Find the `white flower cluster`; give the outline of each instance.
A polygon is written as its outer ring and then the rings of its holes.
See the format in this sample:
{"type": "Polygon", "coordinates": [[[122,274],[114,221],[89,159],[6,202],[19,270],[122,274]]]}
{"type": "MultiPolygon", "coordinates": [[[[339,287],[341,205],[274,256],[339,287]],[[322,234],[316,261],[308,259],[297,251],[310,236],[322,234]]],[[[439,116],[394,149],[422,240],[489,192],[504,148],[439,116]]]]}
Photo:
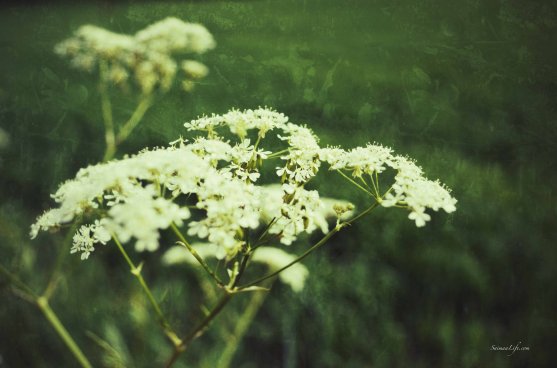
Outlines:
{"type": "Polygon", "coordinates": [[[442,184],[438,181],[433,181],[426,179],[423,175],[422,169],[411,160],[401,156],[397,156],[393,161],[392,167],[396,169],[397,173],[395,177],[395,182],[392,186],[392,191],[388,192],[381,204],[385,207],[397,205],[402,205],[412,210],[408,217],[414,221],[418,227],[425,226],[426,222],[430,220],[430,216],[425,211],[427,207],[437,211],[441,209],[448,213],[455,212],[457,200],[451,196],[449,190],[442,184]]]}
{"type": "Polygon", "coordinates": [[[260,108],[253,110],[249,109],[244,111],[234,109],[222,115],[213,115],[209,117],[205,116],[184,124],[187,130],[192,131],[196,130],[203,131],[208,131],[211,135],[217,127],[225,126],[229,128],[230,132],[236,135],[242,139],[246,137],[248,130],[257,129],[260,137],[264,138],[266,133],[271,130],[277,128],[283,129],[287,126],[288,119],[284,114],[265,108],[260,108]]]}
{"type": "Polygon", "coordinates": [[[324,161],[330,164],[330,170],[351,170],[354,177],[360,177],[365,174],[381,173],[385,170],[387,166],[392,166],[393,158],[392,149],[379,145],[369,144],[364,147],[357,147],[348,151],[338,148],[325,148],[320,151],[320,158],[324,161]]]}
{"type": "Polygon", "coordinates": [[[45,212],[31,228],[31,237],[36,237],[39,230],[45,230],[71,221],[78,215],[91,216],[99,215],[103,220],[92,227],[84,224],[74,241],[74,251],[90,252],[94,243],[106,242],[105,232],[113,234],[123,242],[136,238],[136,250],[156,250],[159,246],[159,230],[168,228],[173,222],[179,226],[191,215],[187,206],[177,204],[176,199],[182,195],[196,195],[198,200],[195,206],[207,214],[203,221],[190,221],[189,232],[216,243],[226,251],[235,251],[237,233],[243,227],[258,227],[256,206],[259,196],[249,195],[253,186],[226,173],[219,172],[205,159],[192,152],[188,146],[179,148],[171,147],[142,152],[135,156],[89,167],[79,171],[76,178],[63,184],[53,197],[61,206],[45,212]]]}
{"type": "Polygon", "coordinates": [[[275,219],[268,231],[271,234],[277,234],[282,244],[289,245],[297,239],[298,235],[305,232],[309,234],[319,229],[325,234],[329,229],[327,219],[334,216],[333,207],[332,203],[328,208],[325,204],[327,199],[320,197],[317,191],[311,191],[307,190],[302,187],[295,189],[286,183],[281,186],[275,185],[262,187],[261,193],[262,197],[262,217],[269,222],[275,219]]]}
{"type": "MultiPolygon", "coordinates": [[[[92,25],[84,25],[77,30],[74,36],[62,42],[55,47],[55,52],[62,56],[70,58],[73,66],[81,70],[92,71],[98,68],[106,68],[104,77],[116,84],[125,84],[132,76],[143,93],[148,94],[158,87],[165,92],[171,87],[178,69],[178,66],[172,55],[178,53],[194,53],[201,54],[215,47],[214,39],[205,27],[199,24],[187,23],[173,17],[169,17],[137,32],[134,36],[115,33],[92,25]]],[[[187,60],[180,62],[186,76],[182,86],[187,90],[191,89],[195,81],[204,77],[208,71],[205,65],[193,60],[187,60]]]]}
{"type": "Polygon", "coordinates": [[[258,162],[262,164],[273,152],[259,149],[246,138],[250,130],[257,130],[258,141],[263,139],[269,131],[280,130],[284,136],[277,134],[278,138],[287,143],[287,151],[279,157],[285,162],[284,167],[276,167],[277,175],[282,178],[283,185],[261,187],[262,201],[262,216],[268,221],[274,220],[268,231],[277,235],[281,243],[289,245],[302,233],[310,233],[318,229],[324,232],[328,232],[328,224],[326,218],[327,209],[317,191],[308,191],[302,186],[317,173],[320,163],[318,154],[320,149],[315,135],[309,128],[290,123],[285,115],[266,108],[261,108],[254,110],[233,110],[223,115],[213,115],[209,117],[203,117],[184,124],[189,131],[197,130],[208,132],[210,139],[205,138],[197,139],[194,145],[203,144],[205,152],[215,159],[230,161],[230,168],[239,179],[255,182],[260,175],[256,166],[250,166],[249,162],[258,162]],[[226,127],[242,141],[233,147],[219,137],[217,130],[220,127],[226,127]]]}
{"type": "MultiPolygon", "coordinates": [[[[185,124],[187,130],[196,130],[207,131],[209,136],[218,139],[217,128],[226,127],[241,139],[245,138],[251,129],[258,129],[258,137],[264,137],[267,132],[273,129],[281,130],[285,136],[277,134],[278,138],[286,142],[288,146],[287,152],[280,156],[285,165],[276,168],[276,172],[283,182],[282,196],[289,199],[282,203],[280,210],[282,214],[272,230],[282,234],[281,242],[288,244],[296,238],[301,227],[309,232],[318,227],[325,231],[327,223],[320,220],[312,221],[312,214],[319,213],[320,203],[317,192],[310,195],[302,186],[317,174],[322,161],[328,163],[331,170],[344,170],[352,172],[352,177],[361,178],[366,174],[373,181],[376,176],[389,168],[396,171],[394,182],[384,196],[375,188],[377,198],[384,207],[396,206],[410,209],[409,219],[414,220],[418,227],[424,226],[431,216],[425,212],[428,207],[435,211],[442,209],[448,213],[456,210],[456,200],[451,195],[449,190],[438,181],[431,181],[424,177],[422,169],[411,160],[393,153],[392,149],[376,144],[372,144],[347,150],[339,148],[320,148],[317,138],[311,129],[290,123],[284,115],[272,110],[259,108],[255,110],[233,110],[225,114],[201,118],[185,124]],[[299,208],[294,207],[299,203],[305,203],[299,208]],[[302,218],[304,226],[299,226],[302,218]],[[317,196],[317,201],[311,199],[317,196]],[[290,220],[291,214],[295,220],[290,220]]],[[[247,142],[246,148],[252,147],[247,142]]]]}
{"type": "MultiPolygon", "coordinates": [[[[430,216],[425,212],[428,207],[437,212],[441,207],[446,213],[455,212],[457,200],[451,196],[450,191],[438,181],[431,181],[424,177],[422,169],[411,160],[402,156],[394,155],[391,149],[376,144],[369,144],[365,147],[358,147],[348,151],[338,148],[325,148],[320,151],[320,158],[330,164],[330,170],[346,170],[351,171],[354,178],[361,178],[367,174],[372,183],[376,174],[381,173],[388,168],[396,170],[394,182],[384,196],[377,192],[378,199],[383,207],[397,206],[406,208],[410,210],[409,218],[415,221],[417,227],[425,226],[426,222],[430,220],[430,216]]],[[[374,189],[378,191],[379,187],[374,189]]]]}
{"type": "Polygon", "coordinates": [[[319,155],[320,149],[317,138],[311,130],[305,127],[289,123],[283,129],[287,134],[287,136],[278,136],[281,140],[286,141],[289,145],[288,153],[281,157],[285,161],[285,166],[281,167],[277,167],[277,174],[283,181],[287,181],[293,185],[298,186],[302,185],[315,176],[319,169],[320,165],[319,155]]]}
{"type": "Polygon", "coordinates": [[[175,224],[179,226],[193,215],[190,210],[194,208],[194,218],[187,223],[187,234],[207,241],[217,247],[216,256],[231,258],[246,245],[248,230],[262,227],[273,240],[289,246],[299,235],[316,231],[328,232],[328,217],[344,218],[352,213],[354,207],[346,202],[333,202],[321,197],[317,191],[305,189],[305,184],[318,172],[321,162],[328,163],[333,170],[348,171],[366,183],[365,176],[375,184],[375,198],[385,207],[395,206],[410,209],[410,219],[422,227],[430,218],[425,209],[455,211],[456,201],[442,184],[425,178],[420,168],[412,161],[404,157],[394,155],[389,148],[371,144],[346,151],[339,148],[320,148],[316,137],[309,128],[290,123],[284,115],[268,109],[242,111],[234,110],[224,115],[204,117],[185,124],[187,130],[201,130],[208,133],[208,137],[197,137],[191,143],[181,138],[166,148],[144,151],[134,156],[93,166],[80,170],[75,178],[63,184],[53,196],[60,207],[45,212],[31,228],[31,236],[36,237],[38,232],[70,222],[77,216],[98,221],[81,227],[75,236],[72,252],[82,252],[82,258],[87,258],[97,243],[106,243],[111,235],[126,243],[135,238],[135,249],[153,251],[159,248],[159,231],[175,224]],[[260,185],[260,168],[273,158],[282,160],[284,164],[276,168],[278,184],[260,185]],[[263,147],[264,136],[271,130],[277,130],[278,141],[285,144],[285,150],[266,151],[263,147]],[[388,169],[394,170],[394,181],[384,194],[379,194],[378,174],[388,169]],[[230,142],[219,136],[218,131],[222,127],[226,127],[240,138],[236,142],[230,142]],[[257,141],[253,145],[248,136],[250,130],[257,130],[257,141]]]}
{"type": "Polygon", "coordinates": [[[106,225],[106,219],[101,220],[96,220],[94,224],[86,225],[81,226],[73,237],[73,245],[70,252],[72,253],[81,252],[81,259],[84,260],[89,257],[90,253],[94,251],[94,244],[97,243],[105,244],[112,238],[104,225],[106,225]]]}

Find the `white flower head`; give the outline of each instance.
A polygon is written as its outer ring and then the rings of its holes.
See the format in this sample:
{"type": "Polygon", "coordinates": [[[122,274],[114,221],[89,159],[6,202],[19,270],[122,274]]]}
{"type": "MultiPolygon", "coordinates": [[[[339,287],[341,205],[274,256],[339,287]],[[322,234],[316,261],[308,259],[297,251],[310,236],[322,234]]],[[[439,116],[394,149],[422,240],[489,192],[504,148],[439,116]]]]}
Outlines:
{"type": "Polygon", "coordinates": [[[344,221],[353,215],[354,205],[346,201],[322,198],[317,190],[306,190],[306,185],[318,172],[323,161],[333,170],[350,172],[354,179],[344,176],[369,194],[384,207],[403,207],[410,211],[409,218],[420,228],[432,218],[427,210],[451,212],[456,211],[456,201],[444,185],[426,178],[421,168],[408,158],[394,155],[391,149],[377,144],[345,150],[338,147],[321,148],[314,132],[307,127],[289,123],[287,117],[270,109],[259,108],[255,110],[233,110],[225,114],[200,118],[184,125],[187,129],[207,132],[208,137],[197,137],[190,141],[180,138],[168,147],[142,151],[136,155],[81,169],[73,179],[63,183],[53,196],[59,207],[46,211],[31,227],[31,237],[36,237],[39,231],[57,227],[70,222],[77,216],[93,219],[93,223],[83,225],[75,235],[72,252],[80,252],[86,259],[98,243],[107,243],[112,235],[124,243],[134,241],[137,251],[154,251],[160,247],[160,230],[183,225],[187,234],[215,246],[215,257],[231,259],[251,245],[246,235],[265,227],[265,233],[284,245],[292,244],[303,234],[329,231],[329,220],[344,221]],[[274,185],[264,185],[261,167],[273,158],[276,175],[274,185]],[[391,171],[392,184],[387,188],[379,186],[378,176],[387,170],[391,171]],[[268,150],[266,135],[275,133],[282,148],[268,150]],[[235,142],[225,140],[216,133],[223,126],[238,138],[235,142]],[[370,182],[374,184],[373,192],[364,188],[370,182]],[[254,141],[247,137],[251,130],[254,137],[254,141]]]}
{"type": "Polygon", "coordinates": [[[242,139],[246,136],[248,131],[254,129],[259,130],[259,134],[263,136],[269,131],[276,128],[283,128],[289,119],[283,114],[267,108],[260,108],[253,110],[246,110],[242,111],[233,109],[225,114],[221,115],[204,116],[183,125],[189,130],[213,130],[218,127],[225,126],[229,128],[230,132],[238,136],[242,139]]]}
{"type": "Polygon", "coordinates": [[[149,49],[162,53],[185,52],[189,52],[201,54],[215,47],[215,42],[212,36],[205,27],[199,24],[182,22],[183,21],[174,17],[169,17],[147,27],[147,28],[136,33],[135,40],[149,49]]]}
{"type": "MultiPolygon", "coordinates": [[[[81,26],[72,37],[56,45],[55,52],[61,56],[69,58],[72,65],[78,69],[90,72],[99,70],[103,79],[118,85],[124,85],[130,80],[135,81],[143,94],[150,94],[157,88],[163,91],[170,90],[178,70],[178,63],[175,59],[175,53],[192,53],[201,54],[215,47],[215,43],[213,37],[205,27],[199,24],[188,23],[178,19],[170,17],[156,23],[132,35],[120,34],[92,25],[81,26]]],[[[191,60],[186,60],[182,65],[189,79],[200,79],[207,75],[208,69],[201,63],[191,60]]]]}

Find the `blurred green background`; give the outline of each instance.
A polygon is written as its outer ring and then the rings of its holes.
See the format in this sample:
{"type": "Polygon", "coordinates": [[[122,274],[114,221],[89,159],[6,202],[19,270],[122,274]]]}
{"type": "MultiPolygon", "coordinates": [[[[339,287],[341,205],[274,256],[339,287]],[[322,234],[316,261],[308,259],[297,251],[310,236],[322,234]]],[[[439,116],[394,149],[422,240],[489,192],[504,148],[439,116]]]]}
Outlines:
{"type": "MultiPolygon", "coordinates": [[[[304,292],[297,294],[277,283],[264,302],[232,362],[233,367],[548,367],[555,361],[557,289],[556,207],[557,147],[557,7],[553,1],[483,0],[443,1],[285,0],[281,1],[107,2],[92,4],[3,5],[0,17],[0,127],[10,135],[9,145],[0,151],[0,262],[39,292],[44,288],[63,234],[42,235],[35,241],[28,240],[28,227],[43,210],[53,205],[49,197],[61,181],[72,178],[78,169],[101,160],[103,149],[101,116],[95,78],[75,71],[53,53],[54,45],[88,22],[117,32],[132,33],[168,15],[203,24],[213,33],[218,47],[201,58],[211,72],[191,95],[175,89],[158,102],[119,153],[133,153],[146,146],[164,145],[186,131],[181,124],[203,113],[222,113],[233,107],[250,108],[268,105],[315,130],[324,144],[361,145],[374,140],[418,160],[429,177],[445,181],[459,201],[456,214],[436,214],[429,226],[417,230],[404,211],[378,210],[364,222],[342,233],[305,262],[311,273],[304,292]],[[492,345],[505,346],[518,343],[531,349],[512,354],[491,350],[492,345]]],[[[72,255],[64,260],[64,276],[51,304],[96,366],[158,367],[171,353],[145,299],[114,247],[103,247],[84,263],[72,255]],[[99,346],[99,338],[109,343],[119,354],[99,346]]],[[[38,310],[15,295],[6,280],[0,277],[0,367],[74,367],[76,362],[38,310]]],[[[193,271],[179,267],[165,268],[160,265],[160,253],[133,255],[146,262],[145,275],[172,321],[184,332],[199,318],[202,295],[193,271]]],[[[185,353],[177,367],[214,367],[224,344],[217,325],[185,353]]],[[[363,199],[337,179],[316,183],[325,195],[363,199]]],[[[240,298],[216,323],[230,324],[246,302],[240,298]]],[[[129,114],[134,105],[123,99],[116,104],[116,116],[129,114]]]]}

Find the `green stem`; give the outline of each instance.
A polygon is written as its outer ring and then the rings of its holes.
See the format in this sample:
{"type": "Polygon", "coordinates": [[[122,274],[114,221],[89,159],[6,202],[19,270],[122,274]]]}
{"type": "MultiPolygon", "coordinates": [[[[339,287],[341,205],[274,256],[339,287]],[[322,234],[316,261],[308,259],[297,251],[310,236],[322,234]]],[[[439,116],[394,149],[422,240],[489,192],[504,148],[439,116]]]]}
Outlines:
{"type": "Polygon", "coordinates": [[[254,248],[252,248],[252,251],[257,247],[259,242],[265,237],[270,229],[274,224],[277,220],[277,217],[273,217],[269,223],[266,226],[264,230],[260,236],[258,238],[255,244],[254,248]]]}
{"type": "Polygon", "coordinates": [[[374,173],[369,174],[371,181],[370,179],[374,192],[375,190],[376,196],[376,198],[380,198],[381,197],[379,193],[380,193],[379,183],[378,174],[376,170],[374,173]]]}
{"type": "Polygon", "coordinates": [[[356,221],[363,217],[369,213],[381,204],[378,202],[376,202],[363,211],[355,217],[341,224],[341,225],[346,226],[350,225],[356,221]]]}
{"type": "Polygon", "coordinates": [[[258,293],[254,293],[240,318],[236,324],[233,334],[228,339],[226,346],[219,359],[218,364],[218,368],[228,368],[240,343],[248,329],[255,316],[262,305],[268,293],[256,292],[258,293]]]}
{"type": "Polygon", "coordinates": [[[236,287],[244,272],[247,267],[251,253],[252,252],[247,252],[243,257],[240,265],[238,273],[232,284],[232,288],[236,287]]]}
{"type": "Polygon", "coordinates": [[[299,262],[305,258],[314,251],[319,248],[327,242],[332,236],[338,232],[343,228],[349,225],[366,215],[378,206],[380,204],[376,202],[351,220],[339,224],[325,235],[325,236],[301,255],[291,262],[277,270],[267,275],[257,279],[244,285],[237,288],[237,290],[241,290],[255,285],[259,283],[275,276],[295,264],[299,262]]]}
{"type": "Polygon", "coordinates": [[[79,220],[73,223],[68,232],[62,243],[62,248],[58,252],[56,262],[50,275],[50,277],[45,290],[42,295],[49,301],[55,291],[57,286],[61,267],[66,256],[69,252],[70,245],[77,228],[80,222],[79,220]]]}
{"type": "Polygon", "coordinates": [[[99,89],[101,100],[101,106],[103,119],[105,130],[105,139],[106,147],[103,159],[103,161],[108,161],[113,157],[116,151],[116,141],[111,103],[106,82],[107,78],[107,66],[105,61],[101,61],[99,66],[100,70],[100,76],[99,89]]]}
{"type": "Polygon", "coordinates": [[[248,164],[248,170],[253,164],[253,167],[256,167],[256,160],[255,160],[257,152],[257,149],[261,141],[261,137],[259,134],[258,137],[254,145],[252,155],[248,164]]]}
{"type": "Polygon", "coordinates": [[[215,273],[198,253],[185,238],[183,235],[174,223],[172,222],[171,227],[174,232],[180,240],[180,244],[187,248],[188,250],[201,265],[204,269],[215,281],[221,288],[224,284],[215,273]]]}
{"type": "Polygon", "coordinates": [[[82,367],[87,368],[92,368],[92,366],[79,347],[61,322],[57,316],[51,308],[46,297],[41,296],[36,299],[37,304],[39,308],[49,322],[79,362],[82,367]]]}
{"type": "Polygon", "coordinates": [[[278,151],[267,156],[268,159],[276,157],[288,152],[289,152],[289,149],[284,149],[280,151],[278,151]]]}
{"type": "Polygon", "coordinates": [[[337,170],[337,172],[347,180],[363,191],[372,196],[376,196],[375,195],[365,188],[360,185],[351,178],[349,177],[340,170],[337,170]]]}
{"type": "Polygon", "coordinates": [[[0,266],[0,273],[4,275],[10,282],[22,292],[26,300],[37,305],[45,317],[78,361],[83,368],[91,368],[92,366],[79,347],[50,306],[48,300],[45,296],[37,296],[30,287],[1,265],[0,266]]]}
{"type": "Polygon", "coordinates": [[[153,100],[152,95],[143,95],[138,105],[126,123],[122,127],[119,131],[116,139],[116,143],[119,144],[126,140],[131,133],[139,123],[148,109],[151,107],[153,100]]]}
{"type": "Polygon", "coordinates": [[[4,275],[6,279],[7,279],[16,287],[21,291],[26,298],[26,300],[35,301],[38,297],[32,290],[28,285],[23,282],[15,275],[7,269],[2,265],[0,265],[0,273],[4,275]]]}
{"type": "Polygon", "coordinates": [[[327,233],[322,239],[307,250],[300,256],[291,262],[277,270],[263,277],[257,279],[244,285],[237,288],[239,290],[241,290],[257,284],[264,281],[277,275],[281,272],[304,259],[306,257],[324,244],[335,234],[343,227],[339,225],[332,230],[327,233]]]}
{"type": "Polygon", "coordinates": [[[234,294],[231,293],[225,290],[225,293],[221,297],[218,302],[215,306],[209,313],[190,334],[187,335],[180,344],[175,347],[173,354],[168,361],[165,366],[167,368],[171,367],[175,363],[178,358],[186,349],[189,344],[194,340],[202,336],[208,326],[215,317],[219,314],[232,298],[234,294]]]}
{"type": "Polygon", "coordinates": [[[159,305],[155,299],[150,289],[141,274],[142,264],[135,266],[135,265],[116,236],[112,233],[112,237],[121,253],[128,264],[130,268],[132,274],[136,277],[158,317],[160,323],[168,339],[172,342],[175,347],[179,346],[183,342],[174,331],[171,327],[164,315],[159,305]]]}

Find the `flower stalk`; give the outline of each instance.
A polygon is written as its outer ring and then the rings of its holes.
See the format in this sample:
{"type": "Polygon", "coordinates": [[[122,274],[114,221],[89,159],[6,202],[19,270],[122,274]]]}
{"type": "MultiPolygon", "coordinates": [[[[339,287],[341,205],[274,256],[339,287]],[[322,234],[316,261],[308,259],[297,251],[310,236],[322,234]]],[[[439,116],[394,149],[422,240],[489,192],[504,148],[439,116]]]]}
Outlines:
{"type": "Polygon", "coordinates": [[[209,266],[205,261],[191,245],[180,231],[176,225],[172,222],[171,227],[173,231],[177,236],[180,240],[179,244],[187,249],[192,255],[199,263],[202,267],[211,277],[216,283],[220,287],[224,287],[224,284],[216,274],[209,266]]]}
{"type": "Polygon", "coordinates": [[[198,324],[196,328],[189,333],[181,342],[180,344],[176,345],[174,351],[172,355],[167,362],[165,366],[166,368],[170,368],[176,361],[179,357],[187,348],[192,341],[202,336],[211,322],[212,322],[230,301],[234,295],[234,294],[225,289],[223,294],[217,303],[204,319],[198,324]]]}
{"type": "Polygon", "coordinates": [[[167,320],[158,303],[154,297],[149,287],[141,274],[143,264],[136,266],[131,259],[121,243],[113,233],[112,237],[117,246],[130,268],[132,275],[137,279],[153,308],[158,318],[160,324],[165,334],[175,347],[182,345],[182,341],[174,331],[167,320]]]}
{"type": "Polygon", "coordinates": [[[17,277],[1,265],[0,266],[0,273],[4,275],[15,287],[17,287],[23,298],[25,300],[36,305],[63,342],[83,368],[92,368],[91,364],[82,351],[58,317],[54,311],[50,306],[48,298],[43,295],[39,296],[33,292],[31,288],[17,277]]]}
{"type": "Polygon", "coordinates": [[[85,356],[75,341],[64,326],[50,306],[47,297],[41,296],[36,299],[36,303],[39,308],[45,317],[78,361],[83,368],[92,368],[91,364],[85,356]]]}
{"type": "MultiPolygon", "coordinates": [[[[82,259],[87,259],[97,243],[105,244],[112,238],[151,304],[162,328],[175,349],[165,365],[170,368],[194,340],[200,337],[237,293],[269,290],[257,285],[277,277],[297,292],[302,290],[308,271],[300,262],[325,244],[337,233],[365,216],[378,207],[400,207],[410,210],[409,218],[422,227],[430,218],[425,209],[455,211],[456,201],[442,184],[425,178],[420,167],[406,157],[394,155],[391,149],[374,144],[348,150],[320,147],[316,136],[311,129],[291,123],[286,116],[272,110],[260,109],[243,111],[233,110],[223,115],[203,117],[185,124],[186,130],[206,132],[206,136],[198,136],[190,142],[181,138],[165,147],[142,151],[135,155],[82,169],[75,179],[65,182],[53,196],[60,206],[44,213],[32,227],[31,234],[67,223],[91,208],[103,208],[94,212],[94,223],[82,225],[74,238],[73,252],[81,252],[82,259]],[[171,229],[177,237],[179,246],[169,249],[163,258],[181,257],[182,261],[201,266],[222,292],[220,299],[195,328],[182,339],[172,328],[141,274],[142,264],[136,266],[120,241],[135,240],[135,251],[156,251],[160,246],[160,231],[171,229]],[[324,164],[376,201],[349,220],[355,206],[348,201],[322,198],[318,191],[305,188],[324,164]],[[291,244],[303,236],[318,231],[326,235],[298,256],[288,254],[272,243],[291,244]],[[277,185],[262,185],[258,181],[266,160],[279,158],[281,164],[275,165],[277,185]],[[243,284],[241,280],[252,261],[265,263],[271,269],[270,273],[243,284]],[[206,261],[207,257],[214,257],[225,263],[229,269],[229,280],[224,283],[206,261]],[[384,194],[380,195],[378,174],[391,169],[392,184],[384,194]],[[281,146],[274,152],[265,146],[272,143],[262,138],[273,130],[281,146]],[[226,127],[237,140],[224,139],[218,131],[226,127]],[[187,228],[187,234],[200,242],[190,243],[179,229],[183,226],[187,228]],[[248,130],[255,130],[258,138],[251,144],[248,130]],[[180,254],[166,256],[177,247],[180,254]],[[331,230],[330,223],[336,217],[336,224],[331,230]],[[192,219],[192,208],[196,216],[192,219]]],[[[105,160],[112,158],[118,144],[129,136],[152,103],[152,90],[147,88],[135,111],[113,140],[114,152],[106,151],[105,160]]],[[[253,297],[253,309],[236,329],[237,336],[243,335],[261,301],[253,297]]],[[[114,134],[108,97],[104,105],[105,127],[114,134]]],[[[236,348],[230,344],[222,364],[227,365],[236,348]]]]}

